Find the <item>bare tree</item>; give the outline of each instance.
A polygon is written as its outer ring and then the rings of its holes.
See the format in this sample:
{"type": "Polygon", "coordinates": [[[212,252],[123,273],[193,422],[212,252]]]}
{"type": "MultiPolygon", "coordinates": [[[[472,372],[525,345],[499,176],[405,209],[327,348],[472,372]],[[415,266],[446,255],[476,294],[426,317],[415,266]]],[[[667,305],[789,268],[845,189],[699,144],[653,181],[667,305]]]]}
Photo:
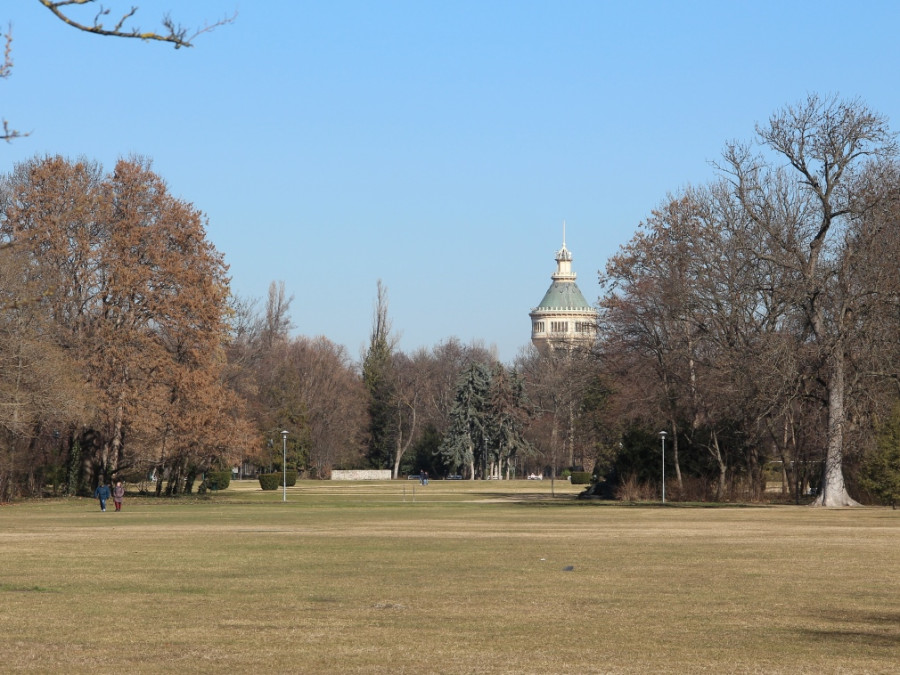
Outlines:
{"type": "Polygon", "coordinates": [[[265,312],[265,318],[262,330],[262,337],[265,347],[270,348],[277,342],[286,340],[289,332],[293,326],[289,314],[290,306],[294,298],[293,296],[286,297],[284,281],[272,281],[269,286],[265,312]]]}
{"type": "Polygon", "coordinates": [[[875,171],[897,155],[897,143],[884,118],[856,100],[847,101],[810,95],[805,102],[776,111],[767,124],[756,128],[761,146],[783,162],[768,161],[747,145],[731,143],[726,148],[722,167],[754,228],[758,228],[764,247],[758,254],[785,271],[781,278],[794,282],[774,290],[782,295],[802,313],[805,331],[816,346],[822,363],[827,403],[827,444],[821,490],[815,503],[822,506],[848,506],[856,503],[847,493],[842,469],[847,425],[847,359],[857,310],[850,266],[855,257],[856,239],[848,234],[853,219],[873,207],[856,178],[862,171],[875,171]]]}
{"type": "Polygon", "coordinates": [[[583,400],[589,386],[597,372],[597,364],[589,350],[573,346],[567,349],[543,350],[530,346],[517,357],[516,370],[524,379],[526,394],[534,416],[530,421],[527,434],[530,442],[552,469],[551,476],[554,480],[561,464],[571,468],[576,465],[576,457],[580,457],[583,452],[576,448],[578,420],[577,415],[581,412],[583,400]]]}

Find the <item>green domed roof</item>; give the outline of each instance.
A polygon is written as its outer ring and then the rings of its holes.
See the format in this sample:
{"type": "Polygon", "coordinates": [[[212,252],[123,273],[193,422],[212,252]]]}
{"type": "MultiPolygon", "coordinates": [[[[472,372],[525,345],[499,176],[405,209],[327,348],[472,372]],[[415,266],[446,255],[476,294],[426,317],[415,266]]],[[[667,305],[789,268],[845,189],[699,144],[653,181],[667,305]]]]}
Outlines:
{"type": "Polygon", "coordinates": [[[564,310],[593,311],[592,307],[585,299],[579,288],[574,282],[568,281],[553,281],[541,302],[534,310],[564,310]]]}

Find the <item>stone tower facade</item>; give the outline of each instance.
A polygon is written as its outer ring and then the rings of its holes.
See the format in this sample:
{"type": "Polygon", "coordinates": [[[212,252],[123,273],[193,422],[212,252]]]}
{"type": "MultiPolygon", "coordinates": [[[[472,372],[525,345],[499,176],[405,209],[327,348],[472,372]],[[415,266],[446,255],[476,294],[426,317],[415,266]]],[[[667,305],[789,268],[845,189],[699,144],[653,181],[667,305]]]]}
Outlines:
{"type": "Polygon", "coordinates": [[[532,327],[531,342],[540,349],[549,349],[581,347],[590,347],[596,338],[597,332],[597,312],[586,300],[575,282],[577,276],[572,270],[572,254],[566,247],[564,234],[562,247],[556,254],[557,270],[551,276],[552,282],[540,304],[530,312],[532,327]]]}

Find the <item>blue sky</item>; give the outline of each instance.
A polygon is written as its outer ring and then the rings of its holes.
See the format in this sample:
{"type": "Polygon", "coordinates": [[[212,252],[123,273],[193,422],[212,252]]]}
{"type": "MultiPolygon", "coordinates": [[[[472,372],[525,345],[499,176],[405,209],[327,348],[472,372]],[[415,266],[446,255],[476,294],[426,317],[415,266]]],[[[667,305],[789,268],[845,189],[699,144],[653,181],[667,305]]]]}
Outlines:
{"type": "MultiPolygon", "coordinates": [[[[2,170],[38,154],[86,155],[111,169],[118,157],[136,153],[150,157],[175,194],[193,203],[209,216],[208,235],[230,265],[233,292],[264,301],[270,281],[285,281],[297,334],[325,335],[358,357],[370,331],[377,279],[388,288],[392,323],[405,351],[455,337],[496,346],[500,359],[509,362],[530,339],[529,313],[548,288],[564,220],[580,288],[591,302],[598,297],[597,273],[667,194],[714,177],[711,165],[728,139],[750,139],[755,123],[812,92],[862,99],[900,129],[900,90],[897,86],[900,2],[609,2],[593,1],[317,2],[143,1],[134,24],[154,28],[167,9],[184,24],[197,25],[238,11],[237,22],[199,38],[193,50],[91,36],[66,28],[35,0],[20,0],[0,8],[0,20],[12,23],[15,70],[0,86],[0,116],[32,136],[0,147],[2,170]]],[[[114,11],[131,4],[109,0],[114,11]]]]}

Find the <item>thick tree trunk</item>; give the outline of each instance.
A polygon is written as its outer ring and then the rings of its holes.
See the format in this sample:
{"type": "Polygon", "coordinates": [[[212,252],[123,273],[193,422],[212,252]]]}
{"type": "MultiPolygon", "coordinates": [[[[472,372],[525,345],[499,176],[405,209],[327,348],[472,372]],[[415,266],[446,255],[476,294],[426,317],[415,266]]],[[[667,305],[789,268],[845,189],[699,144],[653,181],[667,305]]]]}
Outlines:
{"type": "Polygon", "coordinates": [[[678,432],[677,426],[673,424],[672,427],[672,441],[673,455],[672,459],[674,464],[677,485],[680,492],[683,492],[683,486],[682,475],[680,467],[679,453],[678,432]]]}
{"type": "Polygon", "coordinates": [[[123,447],[123,429],[125,413],[124,407],[124,392],[119,397],[115,413],[113,432],[111,441],[104,459],[104,469],[109,471],[110,477],[118,471],[123,447]]]}
{"type": "Polygon", "coordinates": [[[711,451],[719,470],[716,493],[716,500],[721,501],[725,494],[727,486],[727,466],[722,455],[720,446],[718,442],[718,437],[716,432],[712,432],[712,444],[711,451]]]}
{"type": "Polygon", "coordinates": [[[782,442],[778,449],[781,460],[782,490],[781,488],[782,495],[789,494],[789,486],[792,484],[789,478],[788,469],[788,459],[786,450],[791,437],[789,433],[790,429],[789,424],[789,418],[785,416],[782,429],[782,442]]]}
{"type": "Polygon", "coordinates": [[[788,472],[788,460],[783,448],[779,448],[779,455],[781,459],[781,494],[786,497],[790,491],[790,487],[791,483],[788,472]]]}
{"type": "Polygon", "coordinates": [[[417,417],[415,408],[412,408],[409,432],[404,440],[402,414],[398,412],[397,434],[392,472],[393,479],[399,478],[399,469],[402,458],[410,447],[413,436],[415,432],[417,417]]]}
{"type": "Polygon", "coordinates": [[[819,493],[812,506],[835,507],[860,506],[857,502],[850,497],[846,489],[842,469],[843,445],[843,433],[845,422],[844,395],[845,391],[844,370],[844,357],[842,349],[839,344],[830,360],[830,370],[828,393],[828,432],[826,456],[819,493]]]}
{"type": "Polygon", "coordinates": [[[748,472],[750,479],[750,492],[752,500],[757,501],[761,499],[766,489],[766,484],[764,471],[760,459],[758,447],[755,444],[750,447],[748,457],[748,472]]]}

